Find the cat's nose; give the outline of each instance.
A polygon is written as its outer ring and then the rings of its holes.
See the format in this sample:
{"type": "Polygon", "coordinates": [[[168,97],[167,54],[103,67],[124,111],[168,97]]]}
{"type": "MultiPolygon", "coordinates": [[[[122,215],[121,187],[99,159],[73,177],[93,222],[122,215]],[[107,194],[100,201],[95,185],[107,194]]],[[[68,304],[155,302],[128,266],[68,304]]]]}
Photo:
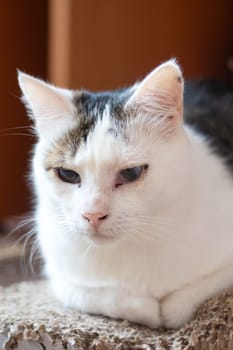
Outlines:
{"type": "Polygon", "coordinates": [[[95,213],[84,212],[82,215],[84,219],[86,219],[89,223],[91,225],[96,228],[100,225],[103,220],[108,219],[106,218],[110,215],[108,213],[104,212],[93,212],[95,213]]]}

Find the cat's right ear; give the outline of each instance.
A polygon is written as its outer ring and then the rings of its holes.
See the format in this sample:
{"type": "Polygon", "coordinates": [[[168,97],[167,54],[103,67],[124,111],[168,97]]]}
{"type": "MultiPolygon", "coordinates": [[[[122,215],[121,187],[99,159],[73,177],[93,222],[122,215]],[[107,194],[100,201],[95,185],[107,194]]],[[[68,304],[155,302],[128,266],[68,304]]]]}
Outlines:
{"type": "Polygon", "coordinates": [[[129,109],[137,112],[136,115],[143,116],[155,123],[158,122],[169,130],[175,130],[178,126],[182,124],[183,110],[183,94],[184,84],[181,70],[176,61],[172,59],[162,64],[155,69],[140,83],[135,86],[133,93],[125,107],[129,109]]]}
{"type": "Polygon", "coordinates": [[[20,71],[18,71],[18,79],[19,85],[23,94],[22,99],[29,113],[29,116],[34,120],[37,132],[40,137],[48,137],[56,133],[65,128],[67,128],[73,124],[73,117],[72,92],[71,90],[57,88],[50,84],[44,82],[20,71]]]}

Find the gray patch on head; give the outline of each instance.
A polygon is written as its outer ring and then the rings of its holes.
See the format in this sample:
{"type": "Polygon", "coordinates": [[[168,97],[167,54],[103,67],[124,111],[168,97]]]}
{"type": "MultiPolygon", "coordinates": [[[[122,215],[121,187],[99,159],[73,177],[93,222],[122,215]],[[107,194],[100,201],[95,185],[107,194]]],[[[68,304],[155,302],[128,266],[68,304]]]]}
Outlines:
{"type": "Polygon", "coordinates": [[[99,119],[101,119],[106,108],[108,106],[111,117],[117,119],[124,119],[125,117],[123,107],[131,95],[132,93],[132,89],[129,88],[112,91],[103,92],[97,93],[93,93],[86,91],[78,92],[74,94],[73,101],[74,105],[76,109],[76,115],[81,124],[86,119],[94,123],[99,119]]]}
{"type": "Polygon", "coordinates": [[[115,137],[119,136],[118,135],[117,129],[112,127],[108,129],[107,128],[107,133],[113,135],[115,137]]]}
{"type": "Polygon", "coordinates": [[[72,100],[75,110],[76,126],[67,132],[58,140],[56,142],[47,154],[45,164],[47,169],[61,165],[68,159],[72,158],[76,153],[81,143],[86,142],[88,136],[94,129],[98,120],[102,119],[107,107],[112,125],[106,132],[109,133],[115,137],[124,131],[123,123],[124,125],[128,115],[124,110],[124,106],[132,93],[132,88],[124,89],[113,91],[98,93],[93,93],[86,91],[81,91],[75,92],[72,100]]]}
{"type": "Polygon", "coordinates": [[[127,119],[127,114],[124,110],[124,106],[126,102],[132,94],[132,89],[122,89],[118,90],[98,93],[92,93],[87,91],[83,91],[75,93],[73,99],[73,103],[76,109],[77,127],[75,128],[76,136],[76,141],[77,146],[83,141],[85,142],[87,138],[89,133],[94,130],[97,121],[102,119],[107,106],[109,112],[110,120],[112,123],[112,127],[110,127],[112,134],[116,134],[118,126],[127,119]]]}

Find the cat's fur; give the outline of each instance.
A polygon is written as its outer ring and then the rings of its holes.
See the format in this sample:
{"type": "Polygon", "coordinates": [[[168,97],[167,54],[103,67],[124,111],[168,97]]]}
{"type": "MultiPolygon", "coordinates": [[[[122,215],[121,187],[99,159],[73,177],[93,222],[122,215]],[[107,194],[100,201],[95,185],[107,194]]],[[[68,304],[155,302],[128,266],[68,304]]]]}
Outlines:
{"type": "Polygon", "coordinates": [[[33,177],[37,202],[35,215],[38,238],[45,263],[45,270],[57,297],[65,304],[76,308],[82,312],[107,315],[116,318],[121,318],[153,327],[179,327],[190,320],[197,307],[205,300],[233,284],[233,181],[229,170],[222,159],[214,153],[205,138],[183,123],[183,79],[179,66],[172,59],[158,67],[141,82],[128,89],[96,94],[84,91],[77,92],[57,88],[19,72],[19,82],[26,104],[35,123],[38,139],[33,158],[33,177]],[[123,169],[141,165],[149,166],[138,180],[115,188],[117,174],[123,169]],[[81,175],[81,185],[65,183],[59,179],[55,169],[61,167],[74,170],[81,175]],[[82,215],[86,213],[102,213],[101,222],[97,231],[82,215]]]}

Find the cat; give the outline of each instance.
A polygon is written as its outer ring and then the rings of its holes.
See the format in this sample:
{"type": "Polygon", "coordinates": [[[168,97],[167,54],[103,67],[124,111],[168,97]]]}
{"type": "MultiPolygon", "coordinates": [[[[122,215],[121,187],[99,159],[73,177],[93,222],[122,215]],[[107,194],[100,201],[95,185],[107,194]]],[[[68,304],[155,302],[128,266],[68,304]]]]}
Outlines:
{"type": "Polygon", "coordinates": [[[157,67],[141,81],[128,88],[110,92],[92,93],[84,90],[74,91],[56,87],[19,71],[18,79],[23,95],[23,100],[35,125],[38,141],[35,146],[32,162],[32,175],[36,199],[35,214],[37,237],[45,263],[45,272],[49,279],[55,295],[61,302],[84,313],[99,314],[119,319],[124,319],[153,328],[178,328],[189,322],[200,304],[233,284],[233,176],[224,159],[214,150],[209,139],[183,120],[183,97],[184,83],[181,69],[173,58],[157,67]]]}

